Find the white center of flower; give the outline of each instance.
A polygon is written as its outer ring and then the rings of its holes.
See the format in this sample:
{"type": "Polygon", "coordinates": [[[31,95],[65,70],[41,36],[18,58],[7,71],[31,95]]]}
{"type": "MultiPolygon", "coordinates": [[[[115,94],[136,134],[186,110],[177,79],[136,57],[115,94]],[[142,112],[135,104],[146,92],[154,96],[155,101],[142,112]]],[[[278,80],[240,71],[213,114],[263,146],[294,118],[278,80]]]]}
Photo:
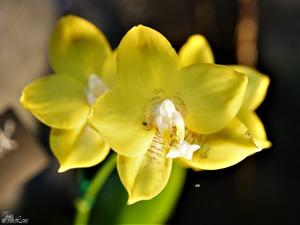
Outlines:
{"type": "Polygon", "coordinates": [[[170,150],[166,157],[171,158],[183,157],[187,159],[191,160],[194,152],[201,147],[198,145],[192,145],[188,143],[188,142],[184,140],[185,134],[185,124],[181,113],[177,111],[175,106],[173,102],[169,99],[165,99],[159,106],[156,111],[155,124],[157,128],[159,133],[162,137],[164,141],[170,146],[170,150]]]}
{"type": "Polygon", "coordinates": [[[88,88],[86,96],[88,101],[90,105],[94,104],[94,103],[100,95],[102,95],[105,91],[109,90],[108,89],[103,82],[96,74],[91,74],[88,81],[88,88]]]}

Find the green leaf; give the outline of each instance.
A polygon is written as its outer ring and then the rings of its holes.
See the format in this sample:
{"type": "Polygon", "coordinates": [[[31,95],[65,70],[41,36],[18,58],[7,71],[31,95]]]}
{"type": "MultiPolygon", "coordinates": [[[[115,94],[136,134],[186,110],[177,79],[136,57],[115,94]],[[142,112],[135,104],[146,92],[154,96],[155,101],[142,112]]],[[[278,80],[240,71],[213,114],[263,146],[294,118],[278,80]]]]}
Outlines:
{"type": "Polygon", "coordinates": [[[111,175],[104,185],[98,196],[95,204],[91,213],[90,222],[91,225],[96,224],[163,224],[168,219],[176,205],[178,199],[184,184],[186,173],[186,169],[179,166],[174,163],[172,173],[169,181],[165,189],[156,197],[150,200],[139,202],[130,206],[126,204],[128,196],[126,191],[120,181],[116,171],[111,175]]]}

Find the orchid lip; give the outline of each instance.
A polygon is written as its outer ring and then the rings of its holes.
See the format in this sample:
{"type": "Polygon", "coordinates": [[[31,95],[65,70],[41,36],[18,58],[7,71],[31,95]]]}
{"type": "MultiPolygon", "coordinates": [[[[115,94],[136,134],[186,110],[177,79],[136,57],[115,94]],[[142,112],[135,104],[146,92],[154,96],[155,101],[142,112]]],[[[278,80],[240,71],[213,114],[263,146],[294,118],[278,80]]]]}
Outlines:
{"type": "Polygon", "coordinates": [[[189,160],[191,160],[193,156],[193,153],[201,147],[199,145],[191,144],[184,140],[185,136],[185,125],[183,117],[180,112],[176,110],[174,103],[170,99],[166,99],[156,108],[155,112],[156,114],[154,123],[158,131],[158,134],[162,137],[163,141],[170,150],[166,157],[171,158],[183,157],[189,160]]]}

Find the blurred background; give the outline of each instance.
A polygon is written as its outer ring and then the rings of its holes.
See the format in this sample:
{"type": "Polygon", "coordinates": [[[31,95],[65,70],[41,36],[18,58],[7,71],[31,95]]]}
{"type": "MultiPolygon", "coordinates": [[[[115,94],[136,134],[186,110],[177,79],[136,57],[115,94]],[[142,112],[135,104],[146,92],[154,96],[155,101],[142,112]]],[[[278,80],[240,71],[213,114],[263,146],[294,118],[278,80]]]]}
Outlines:
{"type": "MultiPolygon", "coordinates": [[[[177,51],[191,34],[199,33],[205,35],[211,44],[217,64],[242,64],[255,67],[260,71],[270,76],[271,83],[266,100],[258,110],[258,114],[264,123],[273,147],[249,158],[237,165],[224,170],[199,172],[189,171],[183,192],[175,209],[167,224],[298,224],[299,219],[300,185],[299,173],[300,161],[300,149],[297,143],[299,136],[300,90],[299,86],[300,62],[300,0],[162,0],[11,0],[0,0],[0,129],[15,129],[14,139],[18,142],[17,149],[5,153],[0,146],[0,211],[11,210],[25,218],[29,218],[29,224],[59,225],[72,224],[74,216],[74,200],[80,191],[78,170],[57,174],[58,165],[48,146],[49,129],[38,122],[20,106],[18,101],[23,87],[39,76],[49,74],[51,70],[48,63],[47,54],[48,43],[51,32],[57,21],[62,15],[71,14],[83,17],[94,23],[105,33],[113,48],[117,47],[123,35],[134,25],[143,24],[156,29],[168,38],[177,51]]],[[[84,176],[91,177],[98,166],[86,170],[84,176]]]]}

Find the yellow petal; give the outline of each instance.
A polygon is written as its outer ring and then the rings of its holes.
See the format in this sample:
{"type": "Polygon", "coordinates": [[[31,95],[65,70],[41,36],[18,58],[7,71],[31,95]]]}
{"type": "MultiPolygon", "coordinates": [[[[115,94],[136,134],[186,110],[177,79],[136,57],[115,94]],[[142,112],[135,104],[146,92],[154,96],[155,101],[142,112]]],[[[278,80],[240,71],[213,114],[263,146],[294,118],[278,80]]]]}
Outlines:
{"type": "Polygon", "coordinates": [[[132,204],[138,201],[143,200],[147,200],[151,199],[157,195],[163,190],[167,183],[169,179],[172,167],[172,159],[166,158],[166,150],[154,147],[155,143],[146,153],[135,157],[127,157],[118,155],[117,166],[118,172],[121,180],[127,191],[129,196],[128,200],[128,204],[132,204]]]}
{"type": "Polygon", "coordinates": [[[105,37],[100,30],[98,30],[96,26],[82,18],[70,15],[62,18],[58,23],[52,35],[50,46],[50,60],[52,67],[56,72],[70,75],[82,80],[87,79],[92,73],[101,76],[103,63],[111,51],[110,47],[105,37]]]}
{"type": "Polygon", "coordinates": [[[241,111],[240,113],[239,111],[238,117],[244,124],[248,129],[250,133],[253,137],[255,140],[256,144],[262,147],[263,148],[267,148],[271,147],[271,142],[267,140],[267,138],[263,123],[261,121],[255,112],[247,111],[241,111]]]}
{"type": "Polygon", "coordinates": [[[242,124],[239,120],[235,118],[230,124],[220,131],[216,133],[207,135],[201,135],[191,132],[189,132],[186,140],[194,144],[195,143],[201,146],[200,150],[196,151],[193,156],[192,160],[188,160],[180,158],[179,160],[189,166],[196,170],[213,170],[225,168],[236,164],[244,159],[248,156],[253,154],[261,150],[253,141],[253,137],[249,135],[249,133],[245,125],[242,124]]]}
{"type": "Polygon", "coordinates": [[[39,79],[33,82],[24,88],[20,101],[24,107],[31,111],[38,119],[47,125],[55,128],[64,129],[68,129],[80,126],[85,123],[90,109],[85,96],[86,91],[84,85],[69,76],[60,75],[51,75],[39,79]]]}
{"type": "MultiPolygon", "coordinates": [[[[114,198],[106,198],[112,202],[103,201],[102,203],[103,207],[99,209],[103,209],[106,205],[105,203],[112,204],[119,204],[123,205],[118,211],[118,216],[117,221],[112,221],[119,225],[124,224],[137,224],[141,225],[143,224],[160,225],[164,224],[170,216],[176,206],[181,193],[184,186],[187,170],[179,165],[178,166],[175,162],[172,166],[172,171],[168,182],[166,186],[161,193],[152,199],[145,201],[141,201],[131,205],[120,204],[123,203],[123,198],[118,198],[113,191],[123,187],[116,187],[111,191],[114,198]],[[117,202],[115,202],[115,198],[121,199],[117,202]]],[[[119,197],[123,197],[123,192],[118,191],[119,197]]]]}
{"type": "Polygon", "coordinates": [[[105,143],[101,137],[93,128],[88,125],[85,125],[77,129],[67,130],[52,129],[50,136],[50,145],[53,152],[57,159],[59,160],[60,164],[59,172],[63,172],[70,169],[77,168],[91,167],[99,163],[105,159],[109,152],[109,146],[105,143]]]}
{"type": "Polygon", "coordinates": [[[181,110],[185,118],[186,125],[192,130],[198,133],[205,134],[215,132],[225,127],[235,116],[240,109],[246,88],[247,82],[247,77],[231,69],[230,67],[211,64],[195,64],[181,69],[174,82],[173,90],[170,91],[179,99],[179,103],[182,102],[181,110]]]}
{"type": "Polygon", "coordinates": [[[214,63],[214,59],[212,51],[209,44],[204,36],[200,35],[194,35],[190,36],[186,43],[182,46],[179,52],[180,64],[182,67],[197,63],[214,63]]]}
{"type": "Polygon", "coordinates": [[[270,81],[269,77],[261,73],[254,69],[244,66],[239,65],[235,65],[230,67],[239,72],[246,74],[248,78],[248,83],[246,92],[244,100],[242,107],[243,110],[253,110],[253,111],[261,104],[264,99],[266,95],[267,91],[270,81]]]}
{"type": "Polygon", "coordinates": [[[148,100],[137,91],[133,89],[129,89],[123,87],[119,87],[111,90],[99,98],[94,105],[92,114],[89,122],[95,127],[107,143],[118,153],[122,155],[129,156],[140,154],[144,154],[151,142],[154,135],[154,130],[148,130],[144,124],[143,126],[144,118],[144,110],[148,100]]]}
{"type": "Polygon", "coordinates": [[[107,87],[112,88],[117,85],[118,81],[118,78],[116,68],[116,51],[114,51],[105,61],[103,65],[102,74],[101,78],[102,78],[104,82],[107,87]]]}
{"type": "Polygon", "coordinates": [[[148,95],[155,89],[159,89],[172,80],[172,76],[177,69],[178,57],[175,51],[165,37],[158,32],[150,28],[140,25],[133,28],[125,35],[120,44],[117,51],[117,71],[121,81],[133,86],[143,94],[148,95]]]}

